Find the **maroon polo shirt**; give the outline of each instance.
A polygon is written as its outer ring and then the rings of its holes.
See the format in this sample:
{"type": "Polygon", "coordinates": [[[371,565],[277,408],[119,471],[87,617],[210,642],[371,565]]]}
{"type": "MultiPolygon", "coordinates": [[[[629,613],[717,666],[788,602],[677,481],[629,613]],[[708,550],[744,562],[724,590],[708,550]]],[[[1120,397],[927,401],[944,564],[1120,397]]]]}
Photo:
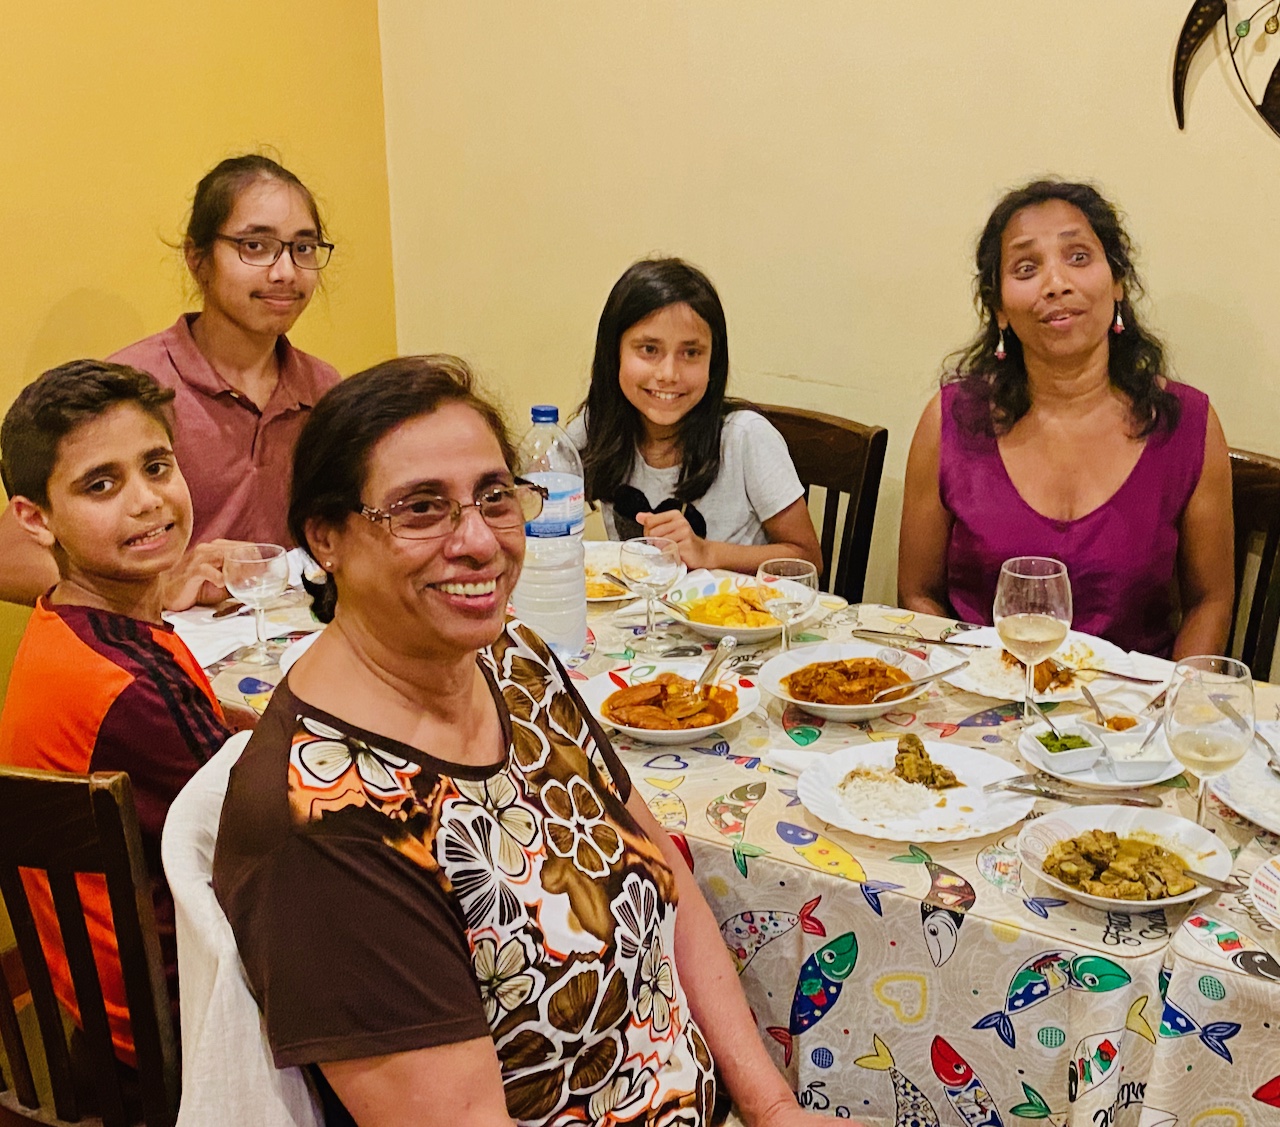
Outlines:
{"type": "Polygon", "coordinates": [[[171,328],[120,350],[108,359],[141,369],[175,392],[175,452],[192,496],[194,513],[192,544],[223,538],[291,545],[286,519],[293,449],[312,405],[341,378],[333,367],[297,349],[282,336],[277,343],[280,379],[263,411],[220,376],[196,345],[190,328],[198,314],[182,315],[171,328]]]}

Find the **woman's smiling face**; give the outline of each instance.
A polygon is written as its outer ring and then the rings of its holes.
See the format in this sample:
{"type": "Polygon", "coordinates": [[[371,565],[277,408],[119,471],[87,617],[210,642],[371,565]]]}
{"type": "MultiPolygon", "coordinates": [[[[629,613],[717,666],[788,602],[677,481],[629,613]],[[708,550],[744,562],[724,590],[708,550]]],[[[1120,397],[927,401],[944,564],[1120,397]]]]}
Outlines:
{"type": "Polygon", "coordinates": [[[1001,306],[996,317],[1001,328],[1015,333],[1028,359],[1046,362],[1079,360],[1105,344],[1114,316],[1115,303],[1123,296],[1123,286],[1114,278],[1103,246],[1083,213],[1075,205],[1055,199],[1021,209],[1012,216],[1002,235],[1001,276],[1001,306]]]}

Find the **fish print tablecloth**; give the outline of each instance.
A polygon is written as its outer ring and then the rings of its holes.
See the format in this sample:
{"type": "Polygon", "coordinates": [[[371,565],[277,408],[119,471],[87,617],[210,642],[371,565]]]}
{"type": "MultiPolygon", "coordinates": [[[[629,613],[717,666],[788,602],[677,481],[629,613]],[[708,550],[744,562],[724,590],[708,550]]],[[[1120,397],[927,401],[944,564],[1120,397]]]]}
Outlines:
{"type": "MultiPolygon", "coordinates": [[[[812,818],[798,802],[795,778],[764,763],[771,746],[822,752],[905,734],[981,748],[1017,763],[1018,707],[939,685],[901,711],[855,725],[819,720],[766,696],[757,712],[719,736],[672,748],[616,739],[621,757],[658,820],[686,846],[698,881],[718,919],[764,1041],[808,1109],[886,1127],[1280,1127],[1280,937],[1243,891],[1168,910],[1101,912],[1064,899],[1022,870],[1015,848],[1019,825],[989,837],[949,844],[880,841],[846,832],[812,818]]],[[[797,643],[846,639],[854,626],[936,638],[955,623],[880,606],[847,607],[832,600],[829,613],[802,632],[797,643]]],[[[572,665],[579,679],[629,664],[642,619],[605,604],[593,607],[588,650],[572,665]]],[[[1215,804],[1213,827],[1236,851],[1235,876],[1245,878],[1280,847],[1280,840],[1215,804]]],[[[218,694],[263,708],[279,672],[227,666],[215,671],[218,694]]],[[[1167,809],[1194,818],[1194,791],[1182,775],[1157,789],[1167,809]]],[[[1258,718],[1280,718],[1280,686],[1259,685],[1258,718]]],[[[713,647],[686,630],[683,655],[697,655],[713,647]]],[[[1145,699],[1137,689],[1115,693],[1133,710],[1145,699]]],[[[776,643],[741,650],[772,656],[776,643]]],[[[1063,702],[1055,716],[1082,709],[1063,702]]],[[[1039,801],[1032,816],[1058,805],[1039,801]]]]}

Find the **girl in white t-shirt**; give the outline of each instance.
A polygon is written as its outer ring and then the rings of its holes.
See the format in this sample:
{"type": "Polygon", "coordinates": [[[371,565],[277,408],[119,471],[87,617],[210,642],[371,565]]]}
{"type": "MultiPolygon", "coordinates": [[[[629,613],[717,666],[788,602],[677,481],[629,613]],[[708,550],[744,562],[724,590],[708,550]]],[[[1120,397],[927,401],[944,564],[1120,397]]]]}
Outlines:
{"type": "Polygon", "coordinates": [[[767,559],[783,556],[806,558],[822,569],[821,549],[785,441],[774,427],[746,404],[725,399],[728,370],[727,328],[721,301],[707,276],[678,258],[641,260],[629,268],[612,289],[600,318],[588,397],[568,433],[582,451],[587,499],[602,502],[609,537],[662,536],[679,542],[682,559],[689,566],[754,572],[767,559]]]}

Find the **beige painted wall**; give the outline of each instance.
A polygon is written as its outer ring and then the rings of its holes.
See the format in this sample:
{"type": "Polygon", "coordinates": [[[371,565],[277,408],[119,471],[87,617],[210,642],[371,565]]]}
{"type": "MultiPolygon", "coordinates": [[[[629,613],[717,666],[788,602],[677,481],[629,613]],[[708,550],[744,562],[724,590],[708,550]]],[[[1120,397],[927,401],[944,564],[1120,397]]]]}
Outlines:
{"type": "MultiPolygon", "coordinates": [[[[1082,0],[1067,6],[1000,0],[890,4],[734,0],[522,3],[518,0],[380,0],[399,345],[402,351],[452,350],[480,365],[522,421],[533,401],[577,402],[585,388],[596,319],[611,284],[632,259],[654,251],[684,255],[708,270],[720,289],[729,315],[733,392],[885,424],[891,437],[867,594],[892,600],[902,473],[910,435],[945,355],[971,333],[970,260],[976,235],[1001,190],[1044,171],[1097,180],[1128,213],[1148,280],[1152,321],[1166,334],[1178,375],[1210,392],[1232,443],[1280,455],[1276,317],[1280,283],[1280,141],[1255,117],[1232,83],[1221,40],[1203,48],[1190,82],[1188,131],[1177,132],[1169,89],[1173,48],[1190,0],[1082,0]]],[[[1264,40],[1264,60],[1280,55],[1280,36],[1264,40]]]]}
{"type": "MultiPolygon", "coordinates": [[[[6,5],[0,45],[0,148],[5,157],[0,187],[4,263],[0,275],[0,413],[24,384],[48,367],[77,356],[102,355],[167,326],[189,305],[181,257],[164,242],[177,242],[197,179],[222,157],[268,145],[317,192],[339,249],[325,275],[325,289],[300,321],[293,340],[349,372],[395,352],[395,333],[377,13],[373,0],[227,0],[205,5],[143,0],[112,6],[92,0],[59,0],[56,4],[6,5]]],[[[26,613],[0,603],[0,693],[26,613]]]]}

